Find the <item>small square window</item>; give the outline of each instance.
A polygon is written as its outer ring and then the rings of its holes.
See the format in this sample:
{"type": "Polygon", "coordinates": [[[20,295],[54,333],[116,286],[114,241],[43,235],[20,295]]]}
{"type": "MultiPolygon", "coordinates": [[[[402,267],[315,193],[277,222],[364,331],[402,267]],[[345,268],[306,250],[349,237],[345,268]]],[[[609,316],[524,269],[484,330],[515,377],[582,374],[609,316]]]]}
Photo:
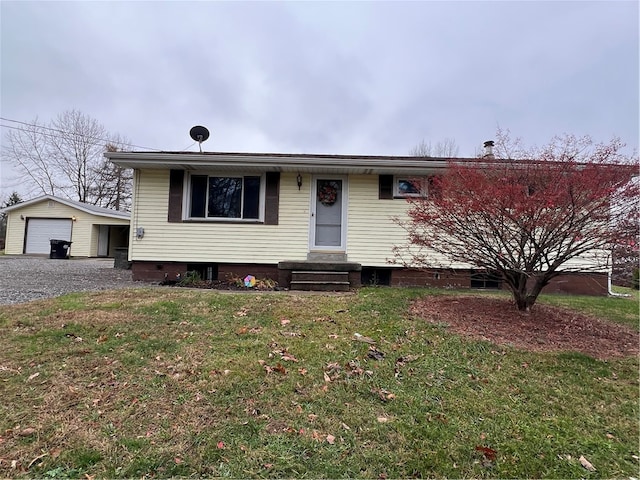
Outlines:
{"type": "Polygon", "coordinates": [[[394,196],[401,197],[426,197],[428,190],[428,181],[427,177],[396,177],[394,185],[394,196]]]}

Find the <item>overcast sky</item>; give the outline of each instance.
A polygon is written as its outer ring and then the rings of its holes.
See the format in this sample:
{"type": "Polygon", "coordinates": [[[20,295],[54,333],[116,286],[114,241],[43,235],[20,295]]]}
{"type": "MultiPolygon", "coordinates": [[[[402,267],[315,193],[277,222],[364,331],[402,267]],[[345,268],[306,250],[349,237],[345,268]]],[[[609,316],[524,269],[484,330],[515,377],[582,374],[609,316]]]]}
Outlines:
{"type": "MultiPolygon", "coordinates": [[[[639,5],[637,1],[577,2],[537,1],[309,2],[38,2],[2,0],[1,5],[1,105],[2,125],[17,125],[11,121],[48,121],[65,110],[77,109],[101,122],[111,132],[125,136],[136,146],[159,150],[197,150],[189,136],[189,128],[199,124],[208,127],[212,136],[202,147],[208,151],[406,155],[422,140],[436,142],[448,137],[456,140],[462,156],[474,156],[484,140],[493,139],[498,125],[532,145],[544,145],[555,133],[588,134],[600,142],[619,136],[634,150],[639,145],[639,5]]],[[[13,189],[11,167],[2,161],[0,199],[13,189]]]]}

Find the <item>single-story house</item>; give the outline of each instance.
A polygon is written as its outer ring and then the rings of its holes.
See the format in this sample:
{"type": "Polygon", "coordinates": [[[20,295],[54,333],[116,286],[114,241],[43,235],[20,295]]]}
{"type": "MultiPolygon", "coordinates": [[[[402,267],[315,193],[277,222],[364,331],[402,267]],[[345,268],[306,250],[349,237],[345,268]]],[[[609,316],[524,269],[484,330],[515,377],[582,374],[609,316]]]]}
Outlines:
{"type": "MultiPolygon", "coordinates": [[[[408,157],[293,154],[186,152],[107,152],[106,157],[119,166],[134,169],[132,223],[129,253],[134,279],[152,281],[180,276],[195,270],[205,279],[243,278],[247,274],[276,280],[282,286],[294,289],[337,289],[372,283],[390,285],[427,285],[443,287],[493,288],[501,286],[494,279],[470,268],[414,270],[391,265],[392,247],[406,243],[406,232],[392,219],[404,216],[408,207],[405,195],[413,177],[442,174],[447,167],[447,159],[408,157]]],[[[607,293],[607,273],[563,275],[544,290],[600,294],[607,293]]]]}
{"type": "Polygon", "coordinates": [[[118,211],[57,197],[50,195],[45,195],[4,208],[0,212],[7,214],[7,222],[5,254],[16,254],[42,255],[51,253],[51,239],[70,241],[69,255],[75,257],[113,257],[116,248],[129,246],[130,213],[118,211]]]}

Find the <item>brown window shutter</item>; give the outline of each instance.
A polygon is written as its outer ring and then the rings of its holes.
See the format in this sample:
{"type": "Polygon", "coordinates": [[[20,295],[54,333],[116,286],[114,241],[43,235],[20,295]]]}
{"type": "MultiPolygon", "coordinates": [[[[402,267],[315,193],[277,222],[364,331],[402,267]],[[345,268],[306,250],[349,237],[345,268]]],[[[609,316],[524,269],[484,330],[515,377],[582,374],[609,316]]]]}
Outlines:
{"type": "Polygon", "coordinates": [[[393,199],[393,175],[379,175],[379,199],[393,199]]]}
{"type": "Polygon", "coordinates": [[[169,189],[168,212],[168,222],[182,222],[182,208],[183,198],[184,176],[184,170],[171,170],[170,173],[169,189]]]}
{"type": "Polygon", "coordinates": [[[280,172],[267,172],[266,175],[265,200],[265,212],[264,223],[270,225],[277,225],[279,218],[279,196],[280,172]]]}

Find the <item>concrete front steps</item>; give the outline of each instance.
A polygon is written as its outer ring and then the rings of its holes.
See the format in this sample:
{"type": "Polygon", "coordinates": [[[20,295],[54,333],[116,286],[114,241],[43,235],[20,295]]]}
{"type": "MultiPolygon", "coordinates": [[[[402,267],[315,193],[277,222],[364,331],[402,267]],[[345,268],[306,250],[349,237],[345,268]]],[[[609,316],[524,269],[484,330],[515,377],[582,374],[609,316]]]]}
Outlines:
{"type": "Polygon", "coordinates": [[[348,291],[350,288],[349,276],[348,272],[322,271],[292,271],[292,279],[290,285],[290,290],[321,291],[348,291]]]}
{"type": "Polygon", "coordinates": [[[284,287],[293,290],[316,291],[348,291],[361,285],[361,264],[353,262],[341,261],[327,261],[308,260],[304,261],[283,261],[278,263],[279,275],[279,284],[284,287]]]}

